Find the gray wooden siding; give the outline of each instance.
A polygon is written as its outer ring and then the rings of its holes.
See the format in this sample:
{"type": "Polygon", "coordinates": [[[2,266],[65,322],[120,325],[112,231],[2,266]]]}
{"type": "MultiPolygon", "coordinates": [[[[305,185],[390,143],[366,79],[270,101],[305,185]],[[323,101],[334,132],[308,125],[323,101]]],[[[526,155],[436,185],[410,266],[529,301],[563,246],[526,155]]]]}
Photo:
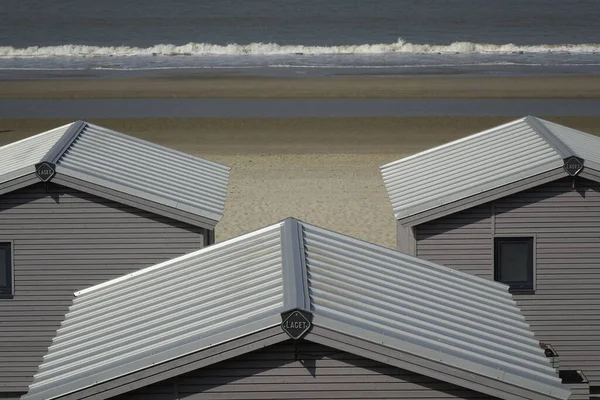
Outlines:
{"type": "Polygon", "coordinates": [[[0,196],[0,241],[7,240],[13,242],[14,299],[0,299],[0,392],[18,392],[26,390],[70,304],[75,291],[200,248],[204,242],[204,230],[147,212],[50,183],[48,194],[41,183],[0,196]]]}
{"type": "Polygon", "coordinates": [[[488,278],[493,279],[493,237],[505,235],[535,236],[536,246],[536,293],[531,295],[515,295],[518,304],[539,339],[552,344],[559,353],[561,369],[582,369],[593,387],[600,385],[600,184],[589,180],[578,179],[574,190],[571,178],[565,178],[468,210],[417,226],[418,256],[488,278]]]}
{"type": "Polygon", "coordinates": [[[293,344],[289,341],[226,361],[116,397],[115,400],[136,400],[147,399],[164,400],[185,399],[189,400],[210,399],[393,399],[490,399],[491,397],[463,388],[357,356],[320,345],[304,341],[297,348],[300,361],[295,361],[295,350],[293,344]]]}
{"type": "Polygon", "coordinates": [[[570,397],[569,396],[569,400],[590,400],[590,389],[589,384],[568,384],[570,385],[566,385],[572,393],[570,397]]]}
{"type": "Polygon", "coordinates": [[[464,211],[415,227],[415,233],[417,241],[417,256],[451,267],[455,267],[462,270],[484,278],[493,278],[493,274],[490,268],[492,257],[490,250],[490,245],[492,230],[491,205],[487,204],[464,211]]]}

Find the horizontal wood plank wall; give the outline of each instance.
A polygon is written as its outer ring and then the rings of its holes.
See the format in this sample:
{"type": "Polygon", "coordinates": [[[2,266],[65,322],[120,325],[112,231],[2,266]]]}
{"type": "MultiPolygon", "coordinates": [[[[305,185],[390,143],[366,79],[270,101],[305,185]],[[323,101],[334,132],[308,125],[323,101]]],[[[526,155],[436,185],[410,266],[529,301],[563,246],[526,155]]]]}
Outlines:
{"type": "Polygon", "coordinates": [[[568,384],[567,386],[571,392],[572,393],[570,397],[569,396],[569,400],[590,400],[590,389],[589,384],[585,383],[587,384],[568,384]]]}
{"type": "Polygon", "coordinates": [[[450,384],[383,364],[324,346],[302,341],[298,347],[299,361],[295,361],[295,350],[292,342],[286,342],[199,370],[116,397],[115,400],[140,400],[144,399],[165,400],[184,399],[189,400],[214,399],[379,399],[491,399],[489,396],[450,384]]]}
{"type": "Polygon", "coordinates": [[[417,256],[441,264],[463,270],[477,276],[492,279],[493,277],[490,267],[493,258],[490,252],[490,246],[492,227],[492,207],[487,204],[464,211],[415,227],[417,243],[417,256]]]}
{"type": "Polygon", "coordinates": [[[560,355],[561,369],[579,369],[584,371],[592,386],[600,386],[600,184],[589,180],[577,178],[574,190],[572,178],[565,178],[468,210],[417,226],[418,256],[488,278],[493,279],[493,237],[507,235],[535,236],[536,245],[536,294],[514,296],[539,340],[552,344],[560,355]],[[486,219],[484,209],[494,215],[486,219]],[[475,269],[473,260],[480,260],[475,269]]]}
{"type": "Polygon", "coordinates": [[[14,242],[14,299],[0,299],[0,393],[25,391],[45,353],[72,300],[73,292],[198,249],[203,246],[205,230],[50,183],[48,192],[42,183],[0,196],[0,241],[8,240],[14,242]]]}
{"type": "Polygon", "coordinates": [[[572,178],[566,178],[495,202],[495,235],[511,234],[536,235],[536,293],[532,295],[514,296],[539,340],[552,344],[559,354],[561,368],[582,369],[593,387],[600,383],[600,184],[589,180],[577,179],[574,190],[572,178]]]}

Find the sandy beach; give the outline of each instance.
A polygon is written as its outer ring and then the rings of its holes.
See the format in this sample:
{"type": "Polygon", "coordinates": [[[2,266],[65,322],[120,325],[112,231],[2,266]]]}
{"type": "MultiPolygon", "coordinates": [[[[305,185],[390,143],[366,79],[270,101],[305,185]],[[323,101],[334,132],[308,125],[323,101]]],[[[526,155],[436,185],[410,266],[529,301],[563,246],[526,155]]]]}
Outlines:
{"type": "MultiPolygon", "coordinates": [[[[366,240],[389,247],[395,247],[395,222],[379,170],[379,166],[410,154],[522,117],[515,115],[499,117],[390,117],[368,118],[199,118],[89,119],[90,122],[228,165],[232,170],[224,217],[217,227],[218,242],[292,216],[366,240]]],[[[272,78],[233,76],[178,75],[154,79],[55,79],[0,81],[0,98],[162,98],[175,97],[318,98],[412,98],[416,97],[475,98],[600,98],[600,78],[592,76],[552,77],[396,77],[272,78]]],[[[70,122],[64,119],[0,119],[0,145],[70,122]]],[[[600,135],[600,117],[545,117],[555,122],[600,135]]]]}
{"type": "MultiPolygon", "coordinates": [[[[395,247],[395,222],[378,167],[399,158],[517,118],[517,116],[501,117],[372,118],[338,119],[135,119],[89,120],[94,123],[228,165],[232,170],[224,217],[217,227],[217,241],[224,240],[291,216],[362,239],[390,247],[395,247]]],[[[0,121],[0,145],[70,122],[66,120],[27,120],[5,119],[0,121]]],[[[600,134],[600,117],[548,117],[547,119],[595,134],[600,134]]]]}

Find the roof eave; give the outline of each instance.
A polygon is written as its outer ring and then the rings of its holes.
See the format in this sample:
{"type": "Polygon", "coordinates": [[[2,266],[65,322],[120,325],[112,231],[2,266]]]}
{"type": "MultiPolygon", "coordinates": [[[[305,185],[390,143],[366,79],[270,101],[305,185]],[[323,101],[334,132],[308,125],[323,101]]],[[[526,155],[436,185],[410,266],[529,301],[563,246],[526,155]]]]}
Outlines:
{"type": "Polygon", "coordinates": [[[417,207],[401,212],[395,212],[395,217],[400,224],[409,227],[418,225],[486,203],[491,201],[560,179],[568,176],[562,166],[553,165],[548,168],[534,175],[525,177],[505,184],[500,186],[491,188],[466,197],[458,198],[449,202],[441,202],[423,209],[423,207],[417,207]]]}
{"type": "Polygon", "coordinates": [[[194,207],[185,206],[183,207],[177,202],[157,196],[139,191],[133,190],[117,183],[107,181],[76,171],[61,166],[57,166],[57,172],[52,182],[78,190],[82,191],[148,211],[200,227],[213,230],[223,215],[210,212],[194,207]]]}
{"type": "MultiPolygon", "coordinates": [[[[488,374],[478,373],[443,363],[443,360],[432,360],[404,351],[400,347],[389,346],[384,337],[376,341],[362,339],[360,334],[361,328],[356,327],[344,328],[344,324],[316,314],[312,331],[304,338],[307,340],[400,368],[482,393],[505,399],[514,399],[567,400],[571,393],[569,390],[518,377],[509,376],[505,373],[488,367],[488,374]]],[[[230,331],[230,335],[219,332],[217,337],[207,337],[200,341],[211,344],[204,346],[200,343],[189,344],[190,351],[184,355],[151,365],[145,364],[133,371],[113,379],[98,383],[97,375],[82,388],[80,381],[75,382],[80,385],[71,388],[67,385],[23,396],[23,400],[74,400],[84,398],[91,400],[105,399],[137,389],[195,370],[199,369],[269,346],[289,340],[288,336],[280,329],[280,314],[273,314],[272,316],[230,331]]],[[[368,337],[373,338],[374,332],[367,331],[368,337]]],[[[480,372],[487,367],[479,367],[480,372]]]]}
{"type": "MultiPolygon", "coordinates": [[[[528,399],[567,400],[571,392],[558,386],[542,384],[534,380],[513,376],[491,368],[480,366],[478,371],[489,370],[489,374],[471,371],[446,364],[441,360],[430,360],[415,354],[407,353],[400,349],[386,345],[385,341],[390,339],[381,335],[381,340],[374,341],[362,339],[360,335],[349,334],[334,328],[343,324],[315,315],[315,328],[307,335],[306,340],[321,344],[400,368],[482,393],[505,399],[528,399]],[[518,386],[516,382],[523,382],[518,386]]],[[[368,332],[369,337],[379,336],[372,332],[368,332]]],[[[354,328],[355,333],[361,328],[354,328]]]]}
{"type": "MultiPolygon", "coordinates": [[[[47,390],[22,396],[22,400],[79,400],[84,398],[88,400],[99,400],[106,399],[180,375],[266,347],[286,341],[290,338],[280,329],[280,315],[278,314],[265,319],[243,327],[244,331],[238,330],[228,337],[219,331],[218,337],[208,337],[202,340],[211,344],[209,345],[175,358],[151,365],[142,366],[134,371],[110,380],[98,382],[97,376],[90,378],[84,387],[76,386],[69,387],[72,383],[47,390]]],[[[75,384],[81,384],[77,380],[75,384]]],[[[197,344],[192,344],[199,348],[197,344]]]]}
{"type": "Polygon", "coordinates": [[[18,170],[12,171],[4,174],[0,176],[0,195],[12,192],[13,191],[30,185],[41,181],[37,178],[35,174],[35,170],[34,166],[28,166],[18,170]]]}

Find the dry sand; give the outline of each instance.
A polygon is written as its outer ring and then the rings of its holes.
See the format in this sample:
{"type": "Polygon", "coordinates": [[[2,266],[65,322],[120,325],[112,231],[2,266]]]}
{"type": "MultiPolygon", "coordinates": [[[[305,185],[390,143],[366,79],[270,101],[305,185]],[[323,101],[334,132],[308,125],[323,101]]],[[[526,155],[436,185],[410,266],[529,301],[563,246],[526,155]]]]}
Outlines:
{"type": "Polygon", "coordinates": [[[600,76],[522,77],[472,77],[358,76],[342,76],[318,78],[285,78],[213,75],[190,75],[178,74],[170,77],[154,78],[110,78],[99,79],[77,78],[66,79],[0,80],[0,98],[138,98],[142,97],[163,98],[215,97],[282,98],[368,98],[440,97],[461,98],[592,98],[600,96],[600,76]]]}
{"type": "MultiPolygon", "coordinates": [[[[511,120],[517,117],[449,117],[429,118],[412,117],[404,118],[310,119],[137,119],[89,120],[92,122],[231,166],[232,170],[224,217],[217,227],[217,241],[221,241],[278,221],[291,216],[362,239],[390,247],[395,247],[395,222],[378,167],[403,156],[417,152],[511,120]]],[[[62,120],[0,120],[0,145],[49,129],[70,121],[62,120]]],[[[568,117],[548,119],[582,130],[600,135],[600,117],[568,117]]]]}

